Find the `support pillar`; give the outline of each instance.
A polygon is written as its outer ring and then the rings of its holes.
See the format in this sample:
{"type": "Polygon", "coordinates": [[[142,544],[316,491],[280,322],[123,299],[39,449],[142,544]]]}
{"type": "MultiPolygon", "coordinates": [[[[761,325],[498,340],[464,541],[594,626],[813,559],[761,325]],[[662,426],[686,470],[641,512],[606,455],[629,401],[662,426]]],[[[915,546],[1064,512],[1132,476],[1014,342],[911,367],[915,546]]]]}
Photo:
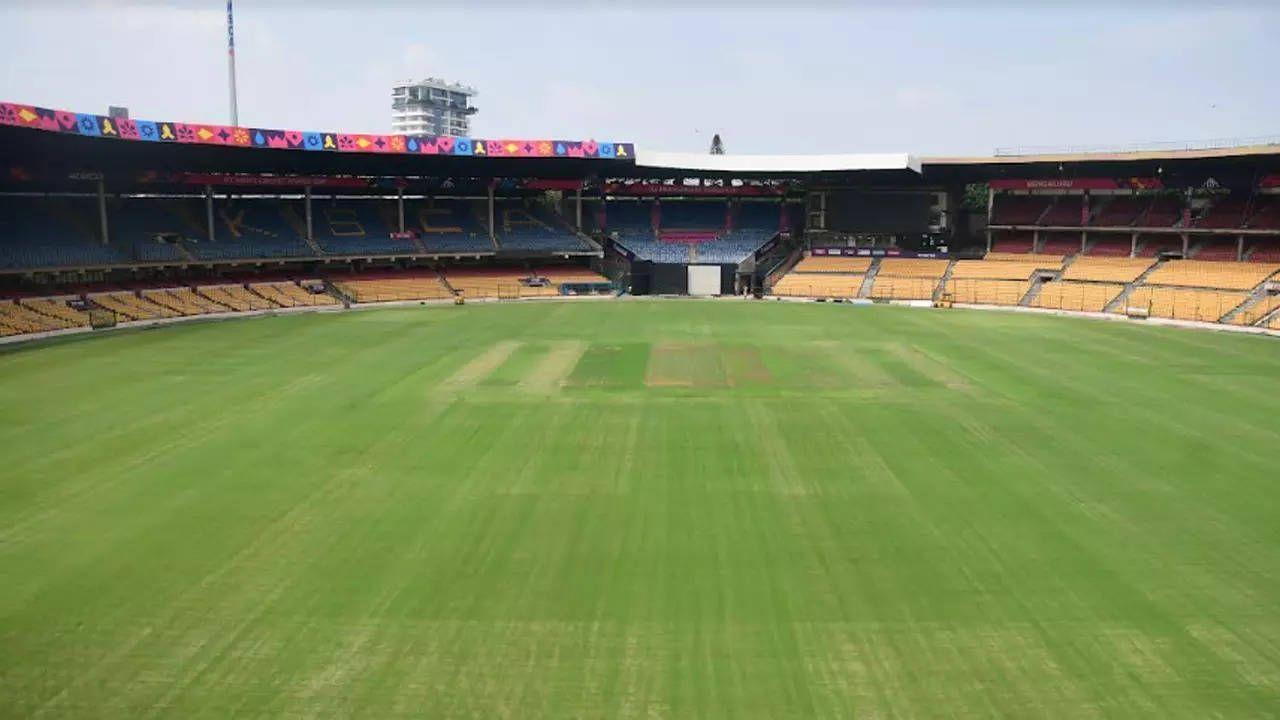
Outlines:
{"type": "Polygon", "coordinates": [[[582,230],[582,190],[580,185],[576,191],[575,200],[575,215],[576,219],[575,224],[576,229],[580,231],[582,230]]]}
{"type": "Polygon", "coordinates": [[[1040,233],[1040,229],[1033,230],[1033,243],[1032,252],[1037,254],[1040,250],[1041,244],[1040,233]]]}
{"type": "Polygon", "coordinates": [[[205,190],[205,199],[206,211],[207,231],[209,242],[215,242],[214,200],[212,186],[206,183],[205,190]]]}
{"type": "Polygon", "coordinates": [[[1083,255],[1085,251],[1087,243],[1087,231],[1082,231],[1080,241],[1080,254],[1083,255]]]}
{"type": "Polygon", "coordinates": [[[487,197],[488,207],[488,214],[489,236],[491,241],[496,243],[494,223],[495,217],[495,192],[492,182],[488,189],[487,197]]]}
{"type": "Polygon", "coordinates": [[[398,189],[397,201],[398,221],[398,230],[401,234],[405,232],[404,194],[404,189],[402,187],[398,189]]]}
{"type": "Polygon", "coordinates": [[[1239,235],[1237,238],[1237,261],[1243,261],[1244,257],[1244,240],[1245,240],[1243,235],[1239,235]]]}
{"type": "Polygon", "coordinates": [[[109,243],[109,232],[104,179],[100,177],[97,181],[97,194],[101,239],[102,243],[105,245],[109,243]]]}
{"type": "Polygon", "coordinates": [[[1189,256],[1189,236],[1186,232],[1181,234],[1182,246],[1182,257],[1185,259],[1189,256]]]}
{"type": "Polygon", "coordinates": [[[309,243],[314,241],[313,226],[312,199],[312,191],[310,186],[304,187],[304,205],[306,229],[306,239],[309,243]]]}
{"type": "Polygon", "coordinates": [[[1131,245],[1130,258],[1137,257],[1136,252],[1137,246],[1138,234],[1135,230],[1135,232],[1131,233],[1131,245]]]}
{"type": "Polygon", "coordinates": [[[986,238],[986,252],[991,253],[993,242],[992,233],[990,226],[993,217],[994,195],[994,191],[988,183],[986,210],[986,219],[987,223],[985,232],[986,238]]]}

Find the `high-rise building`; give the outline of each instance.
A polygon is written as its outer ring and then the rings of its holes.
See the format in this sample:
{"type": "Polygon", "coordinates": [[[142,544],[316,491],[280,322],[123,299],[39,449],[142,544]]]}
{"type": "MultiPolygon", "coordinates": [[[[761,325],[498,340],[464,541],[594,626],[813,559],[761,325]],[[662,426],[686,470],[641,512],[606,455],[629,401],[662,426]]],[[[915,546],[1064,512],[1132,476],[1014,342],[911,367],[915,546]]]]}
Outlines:
{"type": "Polygon", "coordinates": [[[408,81],[394,86],[392,94],[392,132],[399,134],[416,134],[458,136],[468,136],[470,131],[470,116],[478,111],[476,107],[470,105],[470,98],[477,94],[474,88],[455,83],[449,83],[438,78],[427,78],[420,81],[408,81]]]}

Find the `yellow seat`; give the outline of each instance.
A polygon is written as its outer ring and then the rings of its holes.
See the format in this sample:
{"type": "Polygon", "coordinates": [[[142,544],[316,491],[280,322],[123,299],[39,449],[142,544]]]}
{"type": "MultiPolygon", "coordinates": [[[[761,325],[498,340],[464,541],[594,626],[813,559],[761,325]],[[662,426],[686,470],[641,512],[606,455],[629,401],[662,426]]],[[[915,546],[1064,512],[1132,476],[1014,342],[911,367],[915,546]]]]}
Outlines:
{"type": "Polygon", "coordinates": [[[1124,289],[1124,285],[1119,283],[1105,283],[1058,281],[1043,283],[1039,292],[1030,304],[1034,307],[1091,312],[1100,312],[1124,289]]]}
{"type": "Polygon", "coordinates": [[[1129,283],[1137,279],[1155,261],[1151,258],[1105,257],[1083,256],[1078,258],[1063,271],[1062,280],[1082,280],[1119,283],[1129,283]]]}

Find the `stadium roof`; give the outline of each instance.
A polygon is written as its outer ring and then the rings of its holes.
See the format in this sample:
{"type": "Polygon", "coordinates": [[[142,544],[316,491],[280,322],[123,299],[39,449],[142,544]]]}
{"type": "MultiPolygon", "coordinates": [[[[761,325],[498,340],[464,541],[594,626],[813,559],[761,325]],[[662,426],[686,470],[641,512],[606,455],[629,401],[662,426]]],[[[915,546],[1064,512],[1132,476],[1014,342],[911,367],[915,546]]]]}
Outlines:
{"type": "Polygon", "coordinates": [[[637,150],[636,161],[638,167],[707,172],[745,174],[788,174],[822,172],[893,171],[911,171],[919,174],[922,168],[919,160],[905,153],[885,154],[774,155],[716,155],[696,153],[679,153],[650,151],[642,148],[637,150]]]}

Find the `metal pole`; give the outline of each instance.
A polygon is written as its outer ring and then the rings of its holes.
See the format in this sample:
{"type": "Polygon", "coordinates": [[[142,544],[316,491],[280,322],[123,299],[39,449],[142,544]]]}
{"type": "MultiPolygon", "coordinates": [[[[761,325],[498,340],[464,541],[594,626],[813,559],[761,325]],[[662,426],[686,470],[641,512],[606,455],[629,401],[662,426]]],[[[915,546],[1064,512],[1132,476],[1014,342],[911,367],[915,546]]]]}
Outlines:
{"type": "Polygon", "coordinates": [[[97,195],[102,242],[105,246],[109,242],[108,219],[105,192],[105,188],[104,179],[100,177],[97,181],[97,195]]]}
{"type": "Polygon", "coordinates": [[[1138,233],[1134,231],[1131,235],[1131,247],[1130,258],[1136,257],[1136,253],[1138,233]]]}
{"type": "Polygon", "coordinates": [[[494,221],[494,206],[495,202],[494,198],[495,194],[494,188],[491,182],[488,191],[488,213],[489,235],[491,242],[496,242],[495,238],[494,221]]]}
{"type": "Polygon", "coordinates": [[[214,205],[213,190],[211,185],[207,184],[205,187],[206,210],[208,237],[210,242],[216,241],[215,233],[214,210],[214,205]]]}
{"type": "Polygon", "coordinates": [[[1181,234],[1182,246],[1182,254],[1183,260],[1187,258],[1189,254],[1189,236],[1186,232],[1181,234]]]}
{"type": "Polygon", "coordinates": [[[1242,261],[1244,253],[1244,236],[1240,234],[1237,238],[1237,261],[1242,261]]]}
{"type": "Polygon", "coordinates": [[[404,197],[404,188],[399,188],[397,197],[398,215],[399,232],[404,234],[405,230],[404,197]]]}
{"type": "Polygon", "coordinates": [[[580,186],[576,192],[576,227],[580,232],[582,228],[582,190],[580,186]]]}
{"type": "Polygon", "coordinates": [[[306,227],[306,239],[309,241],[314,241],[312,216],[312,195],[310,186],[306,186],[304,190],[304,203],[306,227]]]}
{"type": "Polygon", "coordinates": [[[239,127],[236,81],[235,48],[234,43],[233,0],[227,0],[227,28],[230,110],[231,126],[239,127]]]}

